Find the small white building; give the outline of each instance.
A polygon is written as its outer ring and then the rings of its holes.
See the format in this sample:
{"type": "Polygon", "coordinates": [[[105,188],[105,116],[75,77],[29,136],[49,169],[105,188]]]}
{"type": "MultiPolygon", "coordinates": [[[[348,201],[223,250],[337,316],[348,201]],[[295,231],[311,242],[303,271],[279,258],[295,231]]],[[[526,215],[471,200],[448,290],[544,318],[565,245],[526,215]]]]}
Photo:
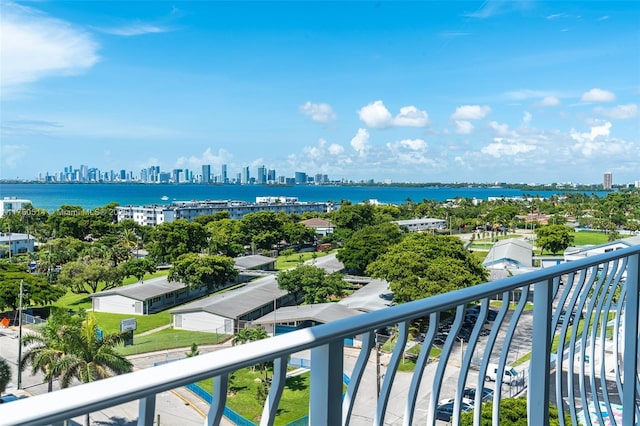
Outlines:
{"type": "Polygon", "coordinates": [[[18,199],[14,197],[4,197],[0,202],[0,217],[2,217],[5,213],[9,213],[14,212],[21,210],[24,206],[28,204],[32,204],[31,200],[23,199],[18,199]]]}
{"type": "Polygon", "coordinates": [[[281,306],[295,304],[297,298],[285,290],[279,289],[275,276],[270,275],[249,283],[244,287],[216,294],[184,305],[173,309],[169,312],[173,315],[173,327],[177,329],[225,334],[232,334],[237,330],[242,329],[247,323],[263,316],[281,306]]]}
{"type": "Polygon", "coordinates": [[[333,234],[335,230],[335,226],[328,220],[323,219],[319,218],[312,218],[299,222],[309,228],[313,228],[318,236],[326,236],[330,234],[333,234]]]}
{"type": "Polygon", "coordinates": [[[394,222],[401,227],[405,227],[410,232],[418,232],[432,230],[442,230],[446,229],[446,220],[431,218],[419,218],[421,219],[399,220],[394,222]]]}
{"type": "Polygon", "coordinates": [[[0,257],[4,257],[8,256],[9,252],[13,255],[30,252],[34,252],[35,238],[33,235],[20,233],[13,233],[9,232],[7,233],[0,233],[0,257]]]}
{"type": "Polygon", "coordinates": [[[192,288],[180,282],[168,281],[167,276],[151,279],[146,281],[102,291],[91,295],[93,311],[137,315],[143,315],[162,311],[206,294],[206,287],[192,288]]]}

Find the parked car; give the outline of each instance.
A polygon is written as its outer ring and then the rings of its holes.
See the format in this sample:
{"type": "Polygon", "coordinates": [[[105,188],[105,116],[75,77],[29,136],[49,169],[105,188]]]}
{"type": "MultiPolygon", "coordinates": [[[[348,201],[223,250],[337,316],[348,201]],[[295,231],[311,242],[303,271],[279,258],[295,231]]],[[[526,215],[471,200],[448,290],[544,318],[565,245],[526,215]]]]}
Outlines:
{"type": "Polygon", "coordinates": [[[6,403],[14,401],[20,399],[15,395],[11,394],[7,394],[5,395],[0,397],[0,403],[6,403]]]}
{"type": "MultiPolygon", "coordinates": [[[[483,387],[481,391],[481,401],[484,402],[492,400],[494,391],[491,388],[483,387]]],[[[476,392],[476,388],[465,388],[463,391],[463,397],[468,399],[472,401],[475,401],[476,392]]]]}
{"type": "MultiPolygon", "coordinates": [[[[449,422],[453,416],[454,404],[453,402],[442,404],[443,405],[438,405],[436,409],[436,419],[445,421],[449,422]]],[[[461,405],[461,412],[465,412],[473,410],[473,406],[462,402],[461,405]]]]}
{"type": "Polygon", "coordinates": [[[498,374],[498,368],[497,364],[489,364],[488,367],[485,378],[485,381],[498,381],[498,377],[502,376],[501,377],[501,382],[508,384],[512,386],[516,385],[522,380],[519,374],[513,367],[506,366],[502,374],[498,374]]]}

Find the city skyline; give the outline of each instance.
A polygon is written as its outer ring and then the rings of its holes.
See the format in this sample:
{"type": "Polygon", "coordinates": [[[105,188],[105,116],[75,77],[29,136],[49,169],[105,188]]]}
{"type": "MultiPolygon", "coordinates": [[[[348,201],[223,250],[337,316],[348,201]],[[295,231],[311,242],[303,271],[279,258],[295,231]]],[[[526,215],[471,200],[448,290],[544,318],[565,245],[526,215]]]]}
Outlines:
{"type": "Polygon", "coordinates": [[[481,2],[187,2],[172,4],[164,2],[1,2],[2,38],[0,179],[35,179],[56,164],[100,164],[101,169],[134,171],[159,165],[163,170],[187,169],[200,173],[207,164],[217,173],[226,164],[232,178],[245,167],[278,171],[279,175],[292,177],[301,169],[310,176],[327,175],[336,180],[412,182],[601,182],[604,171],[611,171],[617,183],[637,181],[640,146],[637,123],[640,92],[637,24],[640,13],[632,2],[543,2],[490,0],[481,2]]]}

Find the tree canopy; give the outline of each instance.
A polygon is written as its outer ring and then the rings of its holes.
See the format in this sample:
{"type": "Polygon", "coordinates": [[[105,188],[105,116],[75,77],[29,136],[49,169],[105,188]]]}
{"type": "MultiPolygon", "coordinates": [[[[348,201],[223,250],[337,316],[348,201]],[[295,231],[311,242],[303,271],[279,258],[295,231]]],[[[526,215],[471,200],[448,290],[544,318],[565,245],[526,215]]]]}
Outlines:
{"type": "Polygon", "coordinates": [[[225,256],[206,255],[202,256],[194,253],[189,253],[180,256],[173,264],[168,276],[170,280],[179,281],[194,287],[207,287],[208,291],[212,291],[221,288],[228,282],[236,277],[238,273],[236,269],[234,260],[225,256]]]}
{"type": "Polygon", "coordinates": [[[150,257],[159,263],[165,262],[170,263],[177,259],[179,256],[188,253],[200,253],[207,245],[207,234],[204,227],[200,223],[190,222],[184,219],[180,219],[172,222],[166,222],[155,227],[151,233],[151,241],[148,246],[148,250],[150,257]]]}
{"type": "MultiPolygon", "coordinates": [[[[500,402],[500,413],[499,420],[501,425],[524,426],[528,426],[527,413],[527,397],[519,398],[503,398],[500,402]]],[[[482,408],[480,425],[485,426],[492,426],[492,407],[493,401],[482,403],[482,408]]],[[[550,403],[549,408],[549,426],[557,426],[560,425],[558,407],[550,403]]],[[[473,410],[466,412],[462,412],[460,418],[460,426],[472,426],[474,417],[473,410]]]]}
{"type": "Polygon", "coordinates": [[[113,266],[109,260],[99,258],[70,262],[63,266],[57,278],[59,284],[69,288],[74,294],[93,294],[100,290],[105,290],[121,286],[123,281],[124,275],[122,268],[113,266]]]}
{"type": "Polygon", "coordinates": [[[394,293],[394,301],[401,303],[407,302],[475,285],[484,282],[489,275],[477,259],[472,256],[464,247],[463,243],[457,237],[433,235],[422,233],[410,233],[401,242],[393,246],[367,267],[367,272],[370,276],[387,280],[390,284],[390,288],[394,293]]]}
{"type": "Polygon", "coordinates": [[[564,250],[572,244],[574,239],[572,228],[564,225],[548,225],[535,229],[536,237],[536,245],[541,248],[541,252],[548,250],[555,254],[564,250]]]}
{"type": "Polygon", "coordinates": [[[359,274],[363,274],[369,264],[378,258],[378,256],[384,253],[394,244],[398,243],[402,238],[402,233],[398,226],[394,223],[381,223],[383,224],[366,226],[356,231],[346,240],[342,249],[340,249],[336,256],[350,273],[359,274]]]}
{"type": "Polygon", "coordinates": [[[14,311],[19,308],[20,288],[20,282],[23,281],[23,305],[44,305],[56,301],[66,293],[66,289],[59,285],[49,284],[44,277],[26,272],[28,266],[20,264],[16,264],[0,263],[0,293],[0,311],[10,307],[14,311]]]}
{"type": "Polygon", "coordinates": [[[286,290],[292,293],[301,295],[304,303],[309,304],[322,303],[329,302],[332,297],[341,297],[344,293],[346,287],[346,283],[342,278],[342,274],[335,272],[331,274],[327,274],[323,269],[309,265],[301,265],[293,269],[279,272],[276,278],[279,288],[286,290]]]}

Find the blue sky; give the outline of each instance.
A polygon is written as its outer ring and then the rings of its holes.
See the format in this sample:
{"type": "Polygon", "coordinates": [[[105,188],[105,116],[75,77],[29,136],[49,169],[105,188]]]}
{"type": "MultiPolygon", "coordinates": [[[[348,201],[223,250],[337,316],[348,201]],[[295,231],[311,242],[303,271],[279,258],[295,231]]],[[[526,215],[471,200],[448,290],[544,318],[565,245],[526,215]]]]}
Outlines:
{"type": "Polygon", "coordinates": [[[293,176],[294,171],[328,174],[330,178],[390,180],[397,182],[564,182],[601,183],[604,171],[612,171],[615,184],[640,180],[640,10],[636,1],[486,1],[343,2],[71,1],[1,2],[1,105],[0,178],[31,178],[72,165],[138,172],[142,168],[157,164],[164,170],[186,167],[199,173],[202,164],[210,164],[216,174],[224,163],[233,177],[243,166],[275,168],[279,175],[293,176]]]}

